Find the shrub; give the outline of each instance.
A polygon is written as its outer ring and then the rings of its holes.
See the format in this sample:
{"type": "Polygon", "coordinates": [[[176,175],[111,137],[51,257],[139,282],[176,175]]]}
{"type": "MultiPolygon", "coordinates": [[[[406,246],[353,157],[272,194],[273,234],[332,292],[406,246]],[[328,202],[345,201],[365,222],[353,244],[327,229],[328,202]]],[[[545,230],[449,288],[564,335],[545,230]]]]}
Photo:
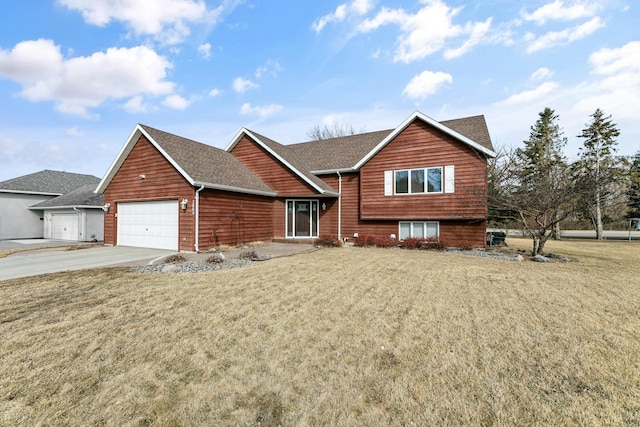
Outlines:
{"type": "Polygon", "coordinates": [[[314,241],[314,246],[319,247],[317,246],[324,247],[341,247],[342,245],[342,241],[338,239],[334,239],[330,236],[326,235],[322,236],[321,236],[314,241]]]}
{"type": "Polygon", "coordinates": [[[420,249],[431,250],[437,250],[442,251],[447,249],[447,245],[445,243],[441,241],[436,238],[428,238],[430,239],[425,239],[420,247],[420,249]]]}
{"type": "Polygon", "coordinates": [[[367,235],[359,235],[354,241],[354,245],[357,247],[366,247],[375,246],[375,237],[367,235]]]}
{"type": "Polygon", "coordinates": [[[187,261],[187,259],[184,255],[180,254],[174,254],[169,256],[168,256],[163,259],[164,263],[175,264],[177,264],[182,263],[187,261]]]}
{"type": "Polygon", "coordinates": [[[404,249],[420,249],[424,243],[426,239],[413,238],[409,237],[407,238],[406,238],[400,242],[400,247],[404,249]]]}
{"type": "Polygon", "coordinates": [[[255,250],[251,250],[253,251],[248,251],[240,253],[238,257],[239,259],[248,260],[258,259],[259,257],[255,250]]]}
{"type": "Polygon", "coordinates": [[[398,241],[389,237],[380,237],[374,239],[375,246],[383,248],[390,248],[397,247],[398,245],[398,241]]]}
{"type": "Polygon", "coordinates": [[[224,255],[220,253],[217,253],[210,256],[205,259],[205,263],[210,264],[218,264],[223,263],[225,259],[224,255]]]}

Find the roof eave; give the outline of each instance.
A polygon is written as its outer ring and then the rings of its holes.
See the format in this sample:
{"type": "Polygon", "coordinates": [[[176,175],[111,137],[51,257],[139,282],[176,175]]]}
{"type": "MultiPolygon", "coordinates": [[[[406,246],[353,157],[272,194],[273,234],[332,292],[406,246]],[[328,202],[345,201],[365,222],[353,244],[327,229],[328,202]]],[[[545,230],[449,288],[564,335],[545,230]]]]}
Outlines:
{"type": "Polygon", "coordinates": [[[0,193],[22,194],[34,195],[53,196],[60,196],[63,194],[61,193],[56,193],[42,192],[32,191],[12,190],[4,189],[0,189],[0,193]]]}
{"type": "Polygon", "coordinates": [[[317,170],[310,171],[312,174],[317,175],[323,175],[339,173],[347,173],[354,172],[357,170],[356,169],[352,167],[350,168],[339,168],[335,169],[317,170]]]}
{"type": "Polygon", "coordinates": [[[68,206],[50,206],[38,207],[32,206],[27,208],[27,209],[34,210],[50,210],[73,209],[102,209],[103,207],[104,206],[82,205],[70,205],[68,206]]]}
{"type": "Polygon", "coordinates": [[[204,186],[205,188],[232,192],[257,195],[263,196],[272,197],[278,196],[276,192],[244,188],[219,184],[209,183],[207,182],[195,181],[193,185],[196,186],[204,186]]]}

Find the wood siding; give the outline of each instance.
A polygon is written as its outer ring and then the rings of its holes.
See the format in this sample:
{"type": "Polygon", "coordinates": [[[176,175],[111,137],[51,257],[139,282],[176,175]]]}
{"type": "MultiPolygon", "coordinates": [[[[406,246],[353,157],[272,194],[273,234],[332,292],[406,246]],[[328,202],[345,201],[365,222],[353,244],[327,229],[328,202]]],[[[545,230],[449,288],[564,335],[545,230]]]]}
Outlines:
{"type": "Polygon", "coordinates": [[[255,142],[246,136],[244,136],[233,149],[231,153],[237,158],[250,170],[277,193],[279,197],[296,196],[301,197],[306,196],[311,197],[317,195],[317,191],[286,167],[269,153],[255,142]]]}
{"type": "Polygon", "coordinates": [[[105,203],[110,203],[111,209],[104,216],[104,240],[106,244],[117,245],[117,203],[122,202],[165,200],[180,200],[187,199],[189,203],[187,211],[179,210],[179,251],[194,251],[194,189],[144,136],[141,136],[105,191],[104,196],[105,203]],[[144,174],[144,180],[139,176],[144,174]]]}
{"type": "Polygon", "coordinates": [[[486,158],[466,145],[420,121],[415,121],[410,125],[361,168],[361,180],[360,219],[365,220],[406,219],[470,219],[485,220],[487,215],[486,190],[486,158]],[[455,193],[449,194],[384,195],[384,171],[434,167],[444,167],[449,165],[455,165],[455,193]]]}
{"type": "Polygon", "coordinates": [[[269,241],[274,235],[273,224],[274,198],[206,189],[200,193],[199,244],[199,248],[203,250],[222,245],[234,245],[256,241],[269,241]]]}

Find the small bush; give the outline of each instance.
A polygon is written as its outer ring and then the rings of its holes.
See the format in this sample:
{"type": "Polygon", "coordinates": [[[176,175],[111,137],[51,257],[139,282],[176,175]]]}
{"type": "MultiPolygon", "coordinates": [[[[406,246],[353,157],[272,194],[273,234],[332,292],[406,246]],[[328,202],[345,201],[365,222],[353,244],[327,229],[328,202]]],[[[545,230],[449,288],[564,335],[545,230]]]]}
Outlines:
{"type": "Polygon", "coordinates": [[[436,238],[430,238],[424,240],[420,248],[420,249],[433,250],[443,251],[447,249],[447,245],[443,242],[439,240],[436,238]]]}
{"type": "Polygon", "coordinates": [[[255,250],[251,250],[253,251],[248,251],[240,253],[238,257],[239,259],[248,260],[258,259],[259,257],[255,250]]]}
{"type": "Polygon", "coordinates": [[[361,235],[354,239],[354,245],[357,247],[366,247],[375,246],[375,237],[367,235],[361,235]]]}
{"type": "Polygon", "coordinates": [[[205,263],[210,264],[218,264],[223,263],[225,259],[224,255],[220,253],[217,253],[210,256],[205,259],[205,263]]]}
{"type": "Polygon", "coordinates": [[[171,255],[164,258],[164,263],[175,264],[177,264],[182,263],[187,261],[187,259],[184,255],[178,254],[173,254],[175,255],[171,255]]]}
{"type": "Polygon", "coordinates": [[[375,246],[377,247],[386,248],[390,248],[397,247],[398,245],[398,241],[389,237],[379,237],[374,239],[375,246]]]}
{"type": "Polygon", "coordinates": [[[322,236],[321,236],[314,241],[314,246],[319,247],[341,247],[342,245],[342,241],[338,239],[334,239],[330,236],[326,235],[322,236]]]}
{"type": "Polygon", "coordinates": [[[413,238],[409,237],[407,238],[406,238],[400,242],[400,247],[404,249],[420,249],[425,242],[425,239],[413,238]]]}

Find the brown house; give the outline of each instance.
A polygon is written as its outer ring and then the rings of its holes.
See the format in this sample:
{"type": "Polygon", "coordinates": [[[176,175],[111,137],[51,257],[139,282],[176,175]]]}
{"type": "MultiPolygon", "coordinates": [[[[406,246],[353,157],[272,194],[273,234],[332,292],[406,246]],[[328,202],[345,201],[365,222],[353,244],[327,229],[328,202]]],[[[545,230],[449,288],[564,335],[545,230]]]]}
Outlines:
{"type": "Polygon", "coordinates": [[[104,239],[106,244],[162,248],[184,251],[200,251],[219,245],[274,239],[309,239],[322,236],[344,239],[365,235],[403,239],[407,237],[436,237],[448,245],[484,247],[487,215],[486,190],[486,159],[495,155],[483,116],[438,122],[416,111],[395,129],[290,145],[283,145],[247,129],[242,129],[224,151],[219,149],[138,124],[95,192],[104,193],[105,209],[104,239]]]}

